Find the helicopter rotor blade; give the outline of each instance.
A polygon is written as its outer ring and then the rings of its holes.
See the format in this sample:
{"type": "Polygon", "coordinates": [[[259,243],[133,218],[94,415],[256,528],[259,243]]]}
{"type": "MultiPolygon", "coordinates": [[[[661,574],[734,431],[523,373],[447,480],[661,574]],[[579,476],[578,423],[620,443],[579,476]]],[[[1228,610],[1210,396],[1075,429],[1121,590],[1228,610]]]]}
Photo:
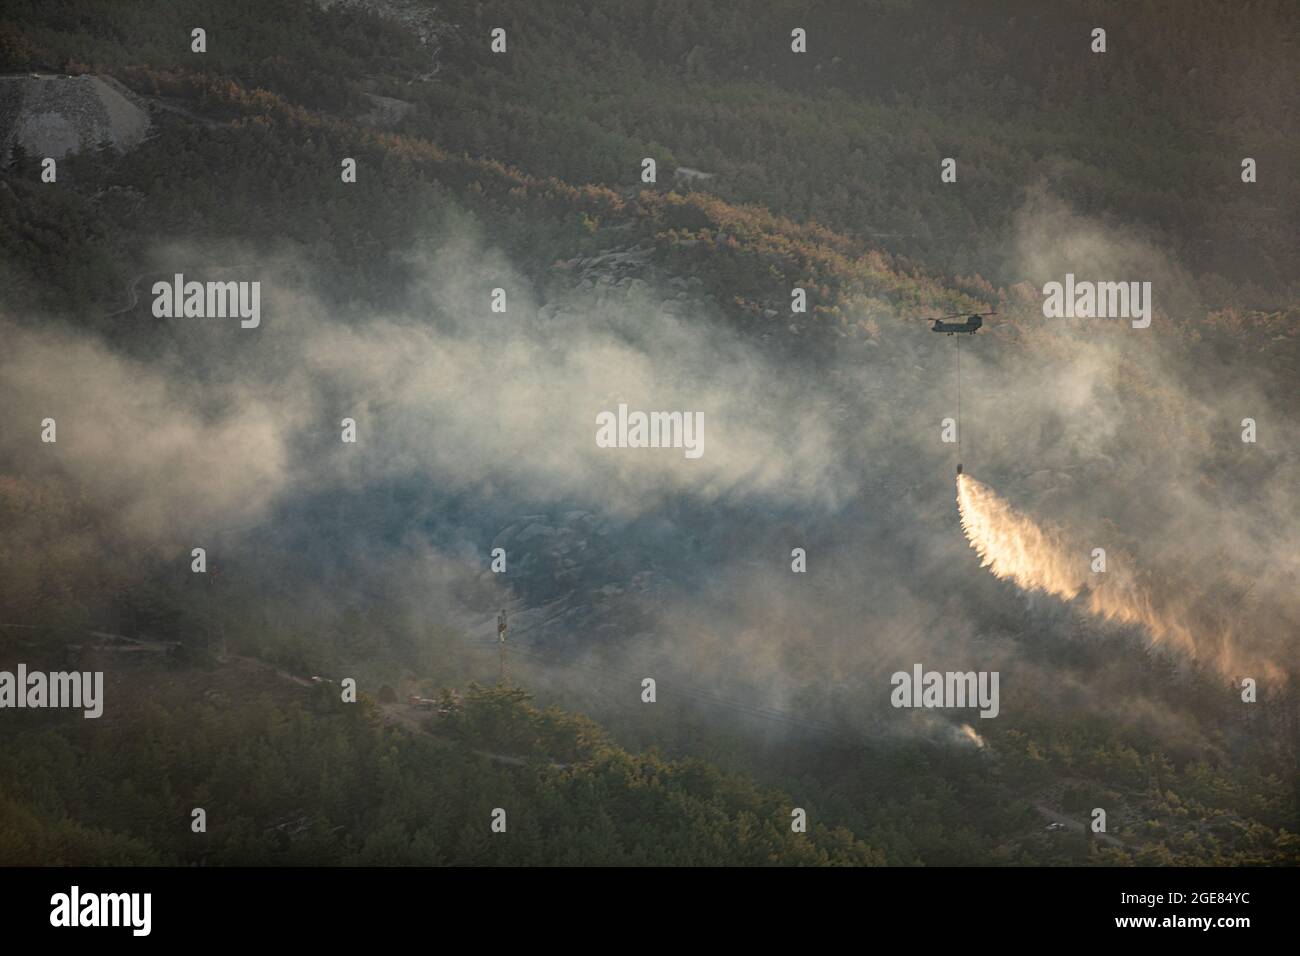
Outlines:
{"type": "Polygon", "coordinates": [[[935,317],[922,317],[922,320],[931,322],[942,321],[950,319],[967,319],[976,316],[990,316],[1000,314],[994,310],[990,312],[976,313],[964,312],[935,317]]]}

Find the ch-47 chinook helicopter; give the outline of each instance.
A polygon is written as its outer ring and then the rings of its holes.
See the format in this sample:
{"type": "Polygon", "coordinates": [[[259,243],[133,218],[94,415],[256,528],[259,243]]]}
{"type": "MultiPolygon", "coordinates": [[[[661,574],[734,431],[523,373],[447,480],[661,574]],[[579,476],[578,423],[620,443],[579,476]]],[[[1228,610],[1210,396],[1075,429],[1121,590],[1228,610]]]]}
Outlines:
{"type": "MultiPolygon", "coordinates": [[[[959,333],[975,334],[984,325],[983,317],[999,314],[995,311],[981,313],[960,313],[923,319],[932,322],[931,331],[951,335],[959,333]],[[952,319],[964,319],[960,322],[953,322],[952,319]]],[[[963,474],[963,466],[961,462],[961,390],[960,338],[956,344],[957,441],[958,461],[955,471],[959,477],[963,474]]]]}
{"type": "Polygon", "coordinates": [[[952,335],[956,333],[966,333],[975,334],[983,325],[983,316],[997,315],[997,311],[972,314],[961,313],[924,319],[932,322],[931,331],[952,335]],[[951,322],[946,320],[962,318],[963,322],[951,322]]]}

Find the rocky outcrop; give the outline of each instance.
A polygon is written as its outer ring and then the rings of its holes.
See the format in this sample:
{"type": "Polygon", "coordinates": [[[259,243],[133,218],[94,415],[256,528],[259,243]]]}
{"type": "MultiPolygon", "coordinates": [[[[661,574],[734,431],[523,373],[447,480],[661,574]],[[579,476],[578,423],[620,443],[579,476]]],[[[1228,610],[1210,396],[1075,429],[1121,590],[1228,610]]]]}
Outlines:
{"type": "Polygon", "coordinates": [[[610,248],[594,256],[578,257],[557,264],[570,274],[571,284],[569,292],[541,306],[540,315],[545,318],[571,311],[580,312],[593,304],[602,307],[640,300],[656,307],[658,311],[671,315],[688,315],[717,306],[713,297],[704,291],[702,280],[697,277],[670,276],[655,266],[653,246],[640,245],[624,248],[610,248]]]}
{"type": "Polygon", "coordinates": [[[0,158],[7,162],[14,146],[19,144],[30,156],[58,158],[106,143],[121,151],[129,150],[143,140],[151,125],[148,111],[120,87],[93,76],[26,75],[0,78],[0,158]]]}
{"type": "Polygon", "coordinates": [[[526,629],[532,642],[570,633],[592,634],[639,616],[638,606],[658,598],[664,585],[651,549],[628,539],[627,532],[611,528],[607,521],[581,509],[559,513],[519,515],[493,538],[491,548],[504,548],[508,556],[508,581],[518,601],[514,608],[519,617],[520,637],[526,629]]]}
{"type": "Polygon", "coordinates": [[[436,16],[436,6],[421,0],[317,0],[318,6],[325,10],[334,7],[346,9],[363,9],[378,16],[398,23],[412,32],[421,44],[436,46],[440,31],[446,27],[436,16]]]}
{"type": "Polygon", "coordinates": [[[365,125],[383,129],[393,129],[415,110],[415,104],[406,100],[370,93],[363,93],[371,105],[370,110],[358,117],[358,121],[365,125]]]}

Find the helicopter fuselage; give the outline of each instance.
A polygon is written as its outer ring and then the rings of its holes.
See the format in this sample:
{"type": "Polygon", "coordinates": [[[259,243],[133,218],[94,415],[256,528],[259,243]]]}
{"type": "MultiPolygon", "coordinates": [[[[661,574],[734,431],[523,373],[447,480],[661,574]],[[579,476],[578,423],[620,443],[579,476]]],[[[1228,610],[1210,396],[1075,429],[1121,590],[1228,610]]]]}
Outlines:
{"type": "Polygon", "coordinates": [[[945,322],[941,320],[935,320],[930,331],[949,334],[964,333],[973,334],[981,328],[983,324],[982,318],[978,316],[973,316],[962,322],[945,322]]]}

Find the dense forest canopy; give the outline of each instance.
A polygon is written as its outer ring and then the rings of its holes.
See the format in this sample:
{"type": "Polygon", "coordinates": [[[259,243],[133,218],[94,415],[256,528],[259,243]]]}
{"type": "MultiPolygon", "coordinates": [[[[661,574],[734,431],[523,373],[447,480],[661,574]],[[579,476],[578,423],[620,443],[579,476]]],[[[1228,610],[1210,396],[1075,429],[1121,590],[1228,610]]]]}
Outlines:
{"type": "Polygon", "coordinates": [[[502,160],[533,174],[620,188],[633,185],[643,156],[715,172],[708,188],[728,200],[759,203],[798,220],[812,219],[954,274],[980,273],[996,282],[1015,282],[1003,241],[1026,189],[1042,181],[1081,211],[1142,227],[1210,284],[1217,275],[1241,287],[1229,299],[1210,290],[1211,305],[1279,306],[1294,292],[1299,187],[1284,173],[1300,134],[1292,118],[1300,114],[1295,86],[1280,66],[1297,56],[1297,28],[1290,3],[1252,3],[1249,13],[1217,3],[1083,3],[1049,13],[1030,2],[800,4],[766,0],[708,8],[672,0],[618,3],[448,3],[437,5],[438,29],[429,43],[352,5],[236,3],[207,7],[55,3],[16,9],[0,26],[0,49],[15,68],[190,70],[279,93],[305,106],[336,111],[361,110],[365,88],[409,98],[426,107],[407,122],[447,150],[502,160]],[[511,57],[496,56],[472,38],[498,25],[515,39],[511,57]],[[176,39],[201,19],[214,40],[201,61],[176,39]],[[1238,176],[1242,156],[1252,156],[1264,172],[1253,190],[1242,192],[1238,176]],[[938,182],[938,163],[951,155],[959,160],[960,188],[938,182]],[[1108,29],[1111,54],[1082,56],[1097,26],[1108,29]],[[808,56],[787,56],[792,27],[808,31],[808,56]]]}

